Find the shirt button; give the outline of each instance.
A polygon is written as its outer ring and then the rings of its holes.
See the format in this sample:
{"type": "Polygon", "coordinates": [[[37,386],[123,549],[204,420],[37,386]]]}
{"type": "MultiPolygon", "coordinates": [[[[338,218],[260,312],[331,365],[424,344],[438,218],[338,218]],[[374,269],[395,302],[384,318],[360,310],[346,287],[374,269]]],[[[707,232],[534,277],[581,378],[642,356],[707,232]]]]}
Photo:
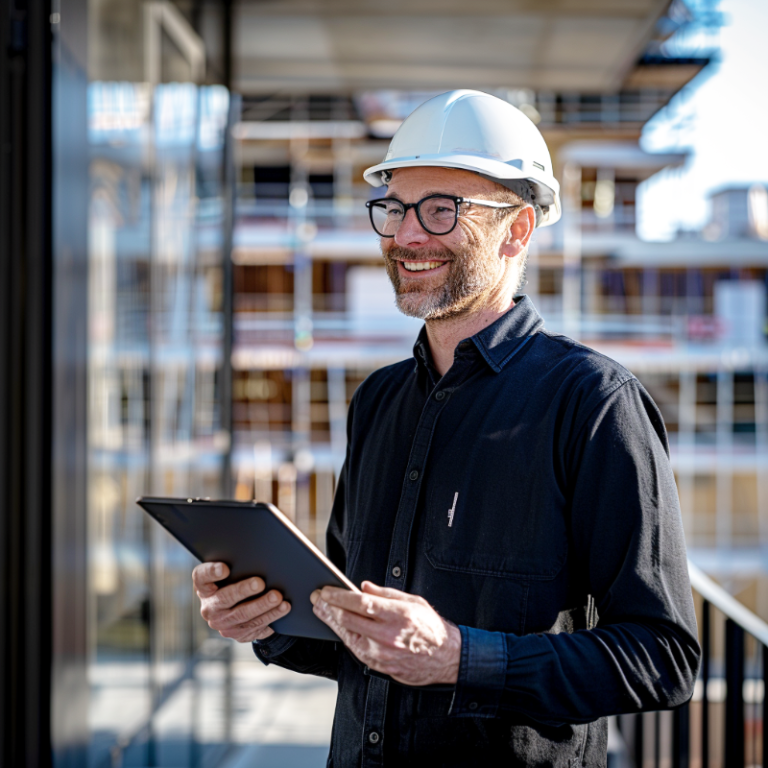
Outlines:
{"type": "Polygon", "coordinates": [[[458,348],[460,350],[466,350],[470,347],[471,343],[472,342],[466,340],[459,343],[458,348]]]}
{"type": "Polygon", "coordinates": [[[260,647],[259,649],[262,656],[267,657],[271,654],[268,648],[264,647],[260,647]]]}
{"type": "Polygon", "coordinates": [[[368,739],[370,743],[375,744],[379,742],[380,738],[380,734],[374,731],[369,734],[369,735],[368,739]]]}
{"type": "Polygon", "coordinates": [[[418,471],[414,469],[409,474],[409,476],[410,480],[415,481],[419,478],[419,473],[418,471]]]}
{"type": "Polygon", "coordinates": [[[446,395],[445,391],[440,390],[442,391],[438,391],[435,395],[435,399],[439,401],[442,401],[446,396],[446,395]]]}
{"type": "Polygon", "coordinates": [[[478,707],[478,703],[473,701],[469,703],[468,708],[473,711],[477,709],[478,707]]]}
{"type": "Polygon", "coordinates": [[[400,567],[398,566],[394,566],[391,572],[393,577],[398,578],[400,578],[402,571],[400,567]]]}

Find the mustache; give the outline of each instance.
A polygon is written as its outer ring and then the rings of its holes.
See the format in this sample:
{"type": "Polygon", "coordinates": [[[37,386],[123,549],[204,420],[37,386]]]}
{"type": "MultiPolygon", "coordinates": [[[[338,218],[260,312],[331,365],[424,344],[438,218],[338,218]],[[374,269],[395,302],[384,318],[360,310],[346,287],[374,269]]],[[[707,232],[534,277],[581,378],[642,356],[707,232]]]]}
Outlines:
{"type": "Polygon", "coordinates": [[[446,248],[436,248],[415,250],[399,246],[393,246],[384,253],[384,258],[398,261],[409,260],[414,260],[455,261],[456,255],[446,248]]]}

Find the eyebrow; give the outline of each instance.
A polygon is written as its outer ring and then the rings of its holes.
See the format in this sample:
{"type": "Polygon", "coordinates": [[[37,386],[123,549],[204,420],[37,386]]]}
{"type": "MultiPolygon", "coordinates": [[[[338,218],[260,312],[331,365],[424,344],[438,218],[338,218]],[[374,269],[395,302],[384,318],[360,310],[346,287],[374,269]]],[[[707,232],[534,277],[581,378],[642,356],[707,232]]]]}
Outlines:
{"type": "MultiPolygon", "coordinates": [[[[453,195],[452,193],[446,192],[443,190],[427,190],[424,194],[420,199],[434,195],[443,195],[457,197],[462,197],[459,195],[453,195]]],[[[387,194],[384,198],[394,198],[398,200],[400,199],[394,195],[387,194]]]]}

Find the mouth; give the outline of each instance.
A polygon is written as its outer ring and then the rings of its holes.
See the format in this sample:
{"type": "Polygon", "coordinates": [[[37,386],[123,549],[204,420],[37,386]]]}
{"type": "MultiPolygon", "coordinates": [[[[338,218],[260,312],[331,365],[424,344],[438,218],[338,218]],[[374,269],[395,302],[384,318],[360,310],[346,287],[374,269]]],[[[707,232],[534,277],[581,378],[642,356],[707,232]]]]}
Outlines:
{"type": "Polygon", "coordinates": [[[447,264],[447,261],[411,261],[401,260],[397,262],[407,273],[428,272],[432,272],[447,264]]]}

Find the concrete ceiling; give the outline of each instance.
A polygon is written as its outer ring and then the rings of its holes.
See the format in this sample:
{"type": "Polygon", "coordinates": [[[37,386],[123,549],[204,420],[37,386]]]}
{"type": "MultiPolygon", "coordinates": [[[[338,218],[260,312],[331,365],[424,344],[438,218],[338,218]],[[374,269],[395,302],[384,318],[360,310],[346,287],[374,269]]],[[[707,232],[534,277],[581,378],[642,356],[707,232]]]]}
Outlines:
{"type": "Polygon", "coordinates": [[[605,93],[618,89],[650,38],[656,21],[669,5],[669,0],[377,0],[243,0],[235,6],[235,88],[246,94],[287,92],[344,93],[370,89],[438,90],[465,87],[484,89],[507,88],[605,93]]]}

